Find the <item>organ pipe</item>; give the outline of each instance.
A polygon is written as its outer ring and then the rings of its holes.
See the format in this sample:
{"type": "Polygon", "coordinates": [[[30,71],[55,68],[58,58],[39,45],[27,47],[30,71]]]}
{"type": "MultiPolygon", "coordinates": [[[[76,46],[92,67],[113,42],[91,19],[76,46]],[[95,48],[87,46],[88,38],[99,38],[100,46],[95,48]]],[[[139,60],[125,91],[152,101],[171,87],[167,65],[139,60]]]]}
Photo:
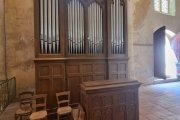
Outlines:
{"type": "Polygon", "coordinates": [[[68,53],[71,54],[83,54],[84,52],[84,14],[83,7],[79,1],[80,0],[73,0],[68,3],[68,47],[69,45],[68,49],[68,53]]]}
{"type": "Polygon", "coordinates": [[[43,36],[44,32],[43,29],[44,31],[44,19],[43,21],[44,15],[43,13],[44,5],[43,6],[44,2],[43,0],[40,0],[40,12],[41,10],[40,15],[40,19],[41,23],[39,24],[41,24],[40,31],[40,40],[41,44],[40,42],[41,46],[41,53],[44,53],[44,34],[43,36]]]}
{"type": "Polygon", "coordinates": [[[45,51],[46,55],[48,51],[47,48],[47,38],[48,40],[47,36],[48,32],[47,34],[47,23],[48,25],[47,20],[48,19],[47,12],[48,12],[47,9],[48,11],[47,7],[48,9],[47,4],[47,0],[44,0],[44,11],[43,9],[44,17],[44,37],[45,47],[45,51]]]}
{"type": "Polygon", "coordinates": [[[124,4],[122,0],[114,0],[111,4],[111,45],[112,49],[111,50],[113,54],[119,54],[124,53],[124,44],[123,31],[124,33],[123,28],[123,14],[124,4]]]}
{"type": "Polygon", "coordinates": [[[59,36],[59,15],[58,10],[59,12],[58,4],[58,0],[40,0],[40,42],[41,54],[55,54],[59,53],[59,43],[60,45],[59,36]]]}
{"type": "MultiPolygon", "coordinates": [[[[56,54],[60,52],[60,48],[59,25],[59,0],[39,0],[40,2],[40,46],[41,54],[56,54]]],[[[68,15],[68,53],[71,54],[83,54],[85,53],[84,28],[84,8],[81,3],[80,0],[70,0],[67,5],[68,15]]],[[[88,11],[87,15],[88,19],[87,25],[88,29],[87,37],[88,36],[87,40],[88,48],[88,53],[93,54],[99,54],[103,53],[103,11],[101,6],[96,2],[92,2],[88,7],[88,11]]],[[[111,29],[111,48],[112,54],[121,54],[125,52],[124,44],[124,37],[123,24],[124,20],[123,16],[124,12],[124,5],[123,0],[114,0],[111,4],[111,29]]]]}
{"type": "Polygon", "coordinates": [[[102,9],[98,4],[94,2],[95,3],[90,4],[90,6],[88,8],[88,29],[89,27],[88,32],[88,38],[89,50],[88,50],[90,54],[98,54],[102,53],[103,49],[102,44],[103,44],[102,29],[102,9]]]}
{"type": "Polygon", "coordinates": [[[56,16],[55,7],[56,3],[55,2],[57,1],[53,0],[52,1],[52,41],[53,45],[52,43],[53,47],[52,45],[53,51],[53,53],[56,53],[56,44],[55,40],[56,36],[55,38],[56,32],[55,34],[56,30],[55,32],[56,26],[55,22],[56,24],[56,16]]]}
{"type": "Polygon", "coordinates": [[[55,38],[56,36],[56,41],[57,51],[55,52],[59,53],[60,49],[59,47],[60,45],[59,32],[59,1],[57,0],[56,1],[55,5],[56,4],[55,10],[56,16],[55,26],[56,24],[56,35],[55,38]]]}

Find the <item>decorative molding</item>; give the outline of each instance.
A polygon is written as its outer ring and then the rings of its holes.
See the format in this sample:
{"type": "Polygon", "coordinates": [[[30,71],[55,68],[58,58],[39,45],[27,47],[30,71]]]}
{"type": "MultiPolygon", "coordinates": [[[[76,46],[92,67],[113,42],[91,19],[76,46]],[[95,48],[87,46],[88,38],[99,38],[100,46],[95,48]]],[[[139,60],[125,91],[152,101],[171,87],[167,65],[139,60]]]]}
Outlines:
{"type": "Polygon", "coordinates": [[[146,43],[148,44],[142,43],[133,43],[133,46],[153,46],[153,44],[150,44],[146,43]]]}

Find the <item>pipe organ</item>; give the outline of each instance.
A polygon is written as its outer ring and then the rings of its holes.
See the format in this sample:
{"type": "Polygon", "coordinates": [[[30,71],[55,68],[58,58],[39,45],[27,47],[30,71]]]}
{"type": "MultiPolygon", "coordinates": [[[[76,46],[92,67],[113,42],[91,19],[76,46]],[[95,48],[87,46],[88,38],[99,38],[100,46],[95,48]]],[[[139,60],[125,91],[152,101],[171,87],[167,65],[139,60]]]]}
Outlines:
{"type": "Polygon", "coordinates": [[[79,103],[80,85],[82,82],[98,80],[128,78],[127,62],[128,64],[127,49],[127,7],[127,0],[34,0],[35,28],[35,56],[34,63],[35,61],[36,89],[36,93],[44,93],[48,94],[48,108],[52,108],[56,107],[55,93],[60,91],[71,90],[71,104],[79,103]]]}

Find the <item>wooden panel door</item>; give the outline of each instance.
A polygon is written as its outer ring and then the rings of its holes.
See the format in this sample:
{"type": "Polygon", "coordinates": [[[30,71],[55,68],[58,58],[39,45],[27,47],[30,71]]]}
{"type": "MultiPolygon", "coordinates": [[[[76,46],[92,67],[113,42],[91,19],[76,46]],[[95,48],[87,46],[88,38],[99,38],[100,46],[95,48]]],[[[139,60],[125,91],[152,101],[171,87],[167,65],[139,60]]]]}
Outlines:
{"type": "Polygon", "coordinates": [[[165,26],[160,28],[156,31],[155,30],[153,37],[154,35],[154,76],[158,78],[163,78],[164,80],[166,75],[165,70],[165,31],[166,27],[165,26]]]}

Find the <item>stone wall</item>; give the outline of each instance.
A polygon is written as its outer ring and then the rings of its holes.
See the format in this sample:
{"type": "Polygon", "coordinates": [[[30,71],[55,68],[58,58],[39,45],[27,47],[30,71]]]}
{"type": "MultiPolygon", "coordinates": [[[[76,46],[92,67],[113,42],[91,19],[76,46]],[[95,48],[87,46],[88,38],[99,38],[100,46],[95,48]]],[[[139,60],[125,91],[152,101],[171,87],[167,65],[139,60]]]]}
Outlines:
{"type": "Polygon", "coordinates": [[[30,89],[34,89],[35,85],[35,72],[33,59],[34,57],[34,15],[33,0],[5,0],[6,28],[6,35],[7,41],[6,40],[7,45],[6,47],[7,53],[7,67],[8,77],[15,76],[17,80],[17,92],[30,89]]]}
{"type": "Polygon", "coordinates": [[[129,72],[130,78],[136,79],[144,83],[149,83],[153,81],[153,55],[153,33],[152,35],[153,27],[153,9],[152,0],[129,0],[128,3],[128,39],[129,59],[130,57],[129,64],[129,72]]]}
{"type": "Polygon", "coordinates": [[[0,0],[0,80],[4,80],[6,78],[5,65],[5,36],[4,31],[5,33],[4,28],[4,0],[0,0]]]}
{"type": "MultiPolygon", "coordinates": [[[[153,11],[153,0],[128,0],[128,44],[129,66],[129,77],[136,79],[144,83],[152,83],[154,75],[153,66],[153,32],[161,26],[166,25],[168,29],[178,32],[180,31],[179,22],[180,17],[180,13],[176,12],[177,16],[173,17],[160,14],[153,11]]],[[[7,67],[8,77],[16,76],[17,80],[17,90],[21,91],[25,89],[35,89],[35,70],[33,61],[34,55],[34,21],[33,0],[5,0],[6,32],[7,44],[6,48],[7,52],[7,67]]],[[[4,59],[3,54],[4,46],[0,45],[0,61],[2,64],[4,59]]],[[[3,29],[2,16],[3,12],[2,11],[2,7],[0,7],[0,31],[4,30],[3,29]]],[[[0,75],[4,73],[2,65],[0,64],[0,75]]],[[[176,0],[177,3],[177,11],[180,11],[178,5],[180,5],[180,1],[176,0]]],[[[3,34],[0,38],[0,43],[4,41],[3,34]]],[[[4,5],[1,4],[3,0],[0,0],[0,5],[4,5]]]]}
{"type": "Polygon", "coordinates": [[[130,57],[129,64],[129,72],[130,77],[139,80],[140,82],[147,83],[152,83],[154,79],[154,70],[153,41],[153,33],[158,29],[163,26],[166,26],[167,29],[172,31],[172,32],[176,33],[180,32],[180,21],[179,23],[180,17],[180,9],[178,6],[180,5],[180,1],[176,0],[176,16],[171,16],[162,14],[154,11],[153,8],[153,0],[128,0],[128,29],[128,35],[129,39],[128,43],[129,47],[128,46],[129,52],[129,59],[130,57]]]}

